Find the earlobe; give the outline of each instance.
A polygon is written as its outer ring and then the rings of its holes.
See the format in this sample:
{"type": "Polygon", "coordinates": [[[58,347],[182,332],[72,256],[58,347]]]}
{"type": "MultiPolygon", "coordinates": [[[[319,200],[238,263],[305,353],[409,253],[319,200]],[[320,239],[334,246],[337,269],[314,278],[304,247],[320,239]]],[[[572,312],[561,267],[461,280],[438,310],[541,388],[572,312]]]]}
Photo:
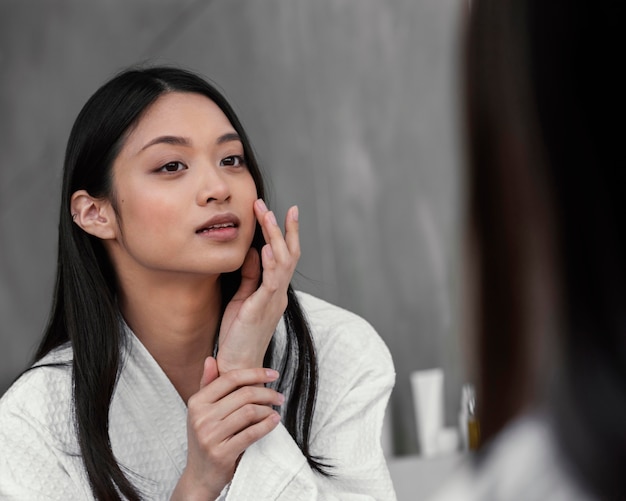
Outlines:
{"type": "Polygon", "coordinates": [[[116,225],[115,214],[111,205],[107,199],[95,198],[90,195],[86,190],[79,190],[72,194],[70,207],[73,221],[86,232],[103,240],[116,238],[116,225]]]}

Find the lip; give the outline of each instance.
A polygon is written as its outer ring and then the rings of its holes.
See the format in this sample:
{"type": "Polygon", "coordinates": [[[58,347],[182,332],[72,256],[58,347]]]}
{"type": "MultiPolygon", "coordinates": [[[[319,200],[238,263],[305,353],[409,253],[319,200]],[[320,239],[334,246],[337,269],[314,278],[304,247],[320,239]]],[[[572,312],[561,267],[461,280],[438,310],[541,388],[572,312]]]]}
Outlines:
{"type": "Polygon", "coordinates": [[[214,216],[201,225],[196,228],[195,233],[200,236],[222,241],[233,240],[238,234],[238,229],[240,225],[240,220],[235,214],[229,213],[223,213],[214,216]]]}

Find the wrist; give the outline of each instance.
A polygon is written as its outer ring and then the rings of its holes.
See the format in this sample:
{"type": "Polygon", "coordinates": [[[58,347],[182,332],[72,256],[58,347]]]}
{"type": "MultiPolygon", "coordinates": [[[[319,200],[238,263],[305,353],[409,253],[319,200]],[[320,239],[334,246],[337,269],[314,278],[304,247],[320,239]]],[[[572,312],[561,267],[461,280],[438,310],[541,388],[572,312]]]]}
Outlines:
{"type": "Polygon", "coordinates": [[[225,485],[218,489],[194,481],[186,470],[184,470],[170,498],[170,501],[213,501],[218,498],[225,485]]]}
{"type": "Polygon", "coordinates": [[[234,370],[257,368],[263,368],[263,359],[258,359],[242,357],[236,357],[238,359],[230,360],[225,357],[220,357],[219,351],[216,360],[219,375],[222,375],[234,370]]]}

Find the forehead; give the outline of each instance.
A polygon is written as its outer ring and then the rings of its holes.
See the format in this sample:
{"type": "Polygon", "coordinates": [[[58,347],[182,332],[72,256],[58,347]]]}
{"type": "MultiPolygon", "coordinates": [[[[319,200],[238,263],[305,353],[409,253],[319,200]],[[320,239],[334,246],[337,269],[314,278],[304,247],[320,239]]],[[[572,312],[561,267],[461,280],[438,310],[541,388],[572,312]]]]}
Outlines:
{"type": "Polygon", "coordinates": [[[213,137],[217,137],[227,132],[234,132],[234,128],[222,110],[211,100],[202,94],[178,92],[171,92],[161,96],[146,109],[128,135],[123,148],[139,147],[154,138],[163,135],[167,135],[187,137],[191,139],[201,137],[208,141],[213,137]]]}

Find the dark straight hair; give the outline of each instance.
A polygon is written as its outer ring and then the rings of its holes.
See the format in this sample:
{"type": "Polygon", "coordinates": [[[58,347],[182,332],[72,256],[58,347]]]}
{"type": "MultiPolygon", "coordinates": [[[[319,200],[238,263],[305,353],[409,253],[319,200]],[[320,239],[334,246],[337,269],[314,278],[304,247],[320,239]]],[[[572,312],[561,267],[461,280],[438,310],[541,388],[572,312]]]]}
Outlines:
{"type": "MultiPolygon", "coordinates": [[[[50,319],[34,359],[38,361],[52,350],[69,341],[73,351],[72,374],[75,425],[81,454],[96,499],[119,499],[119,493],[131,500],[141,499],[139,494],[122,472],[113,455],[108,431],[110,406],[120,368],[120,355],[124,340],[120,313],[116,303],[117,280],[114,269],[101,241],[73,224],[70,211],[70,198],[75,191],[85,189],[91,196],[108,198],[115,205],[115,195],[112,184],[112,166],[123,145],[128,133],[150,106],[162,95],[169,92],[185,92],[203,94],[220,107],[241,138],[247,166],[255,182],[258,196],[264,197],[263,179],[246,133],[230,105],[218,90],[203,78],[189,71],[173,67],[139,67],[125,70],[98,89],[81,110],[73,126],[67,146],[64,168],[60,216],[56,281],[50,319]]],[[[293,289],[288,287],[288,305],[284,314],[287,335],[285,351],[281,355],[280,378],[276,384],[280,392],[289,387],[290,398],[284,407],[284,423],[312,467],[322,473],[324,465],[310,453],[309,442],[318,379],[316,356],[310,329],[293,289]]],[[[240,285],[241,275],[239,270],[221,275],[222,309],[227,305],[240,285]]],[[[257,223],[252,245],[260,252],[265,243],[260,227],[257,223]]],[[[274,343],[271,343],[263,364],[270,367],[274,343]]]]}
{"type": "Polygon", "coordinates": [[[626,238],[626,185],[623,181],[623,128],[615,125],[614,115],[620,117],[624,110],[624,78],[615,63],[623,58],[619,2],[592,4],[559,0],[474,0],[472,8],[466,57],[466,103],[470,176],[470,226],[475,243],[478,281],[478,317],[476,321],[481,417],[486,438],[492,437],[533,399],[545,403],[560,450],[572,472],[593,494],[603,499],[623,499],[623,468],[626,463],[626,238]],[[536,344],[542,342],[534,328],[554,341],[545,390],[538,390],[536,344]],[[537,296],[546,291],[548,314],[537,296]]]}

